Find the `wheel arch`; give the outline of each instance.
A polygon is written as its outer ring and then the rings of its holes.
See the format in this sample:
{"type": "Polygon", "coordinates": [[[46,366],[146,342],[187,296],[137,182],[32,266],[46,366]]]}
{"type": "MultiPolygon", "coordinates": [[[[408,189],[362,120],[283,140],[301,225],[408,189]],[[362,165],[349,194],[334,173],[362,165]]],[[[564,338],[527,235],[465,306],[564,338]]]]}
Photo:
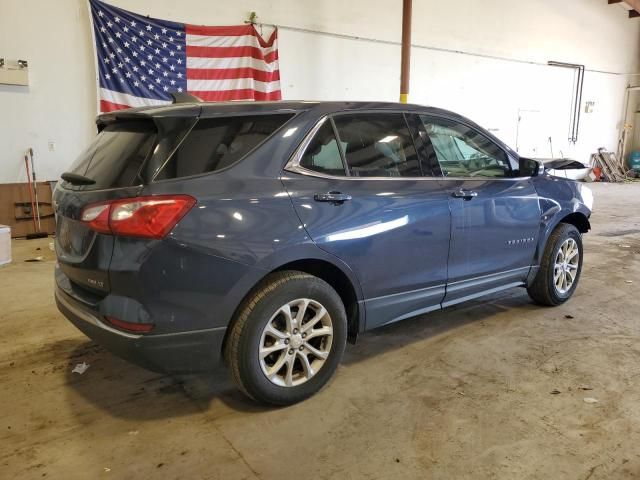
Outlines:
{"type": "Polygon", "coordinates": [[[364,326],[364,312],[355,287],[353,283],[346,273],[341,269],[327,260],[315,259],[303,259],[289,262],[281,266],[268,273],[290,270],[301,271],[317,277],[323,280],[336,290],[344,305],[347,316],[348,328],[348,342],[355,343],[358,334],[364,326]]]}
{"type": "Polygon", "coordinates": [[[584,213],[580,212],[573,212],[563,217],[557,222],[556,226],[561,223],[565,223],[573,225],[577,228],[580,233],[587,233],[591,228],[591,226],[588,217],[584,213]]]}
{"type": "Polygon", "coordinates": [[[554,213],[552,208],[547,214],[549,218],[545,220],[545,215],[543,215],[543,220],[540,226],[540,234],[536,250],[533,259],[532,266],[527,279],[527,285],[531,284],[537,272],[542,255],[549,239],[553,231],[562,223],[570,224],[576,227],[580,233],[587,233],[591,228],[588,215],[582,211],[574,211],[568,212],[557,207],[554,213]]]}
{"type": "Polygon", "coordinates": [[[334,288],[342,300],[346,310],[348,326],[348,341],[354,345],[359,333],[363,331],[365,326],[365,312],[359,283],[352,272],[345,271],[348,267],[339,266],[325,258],[309,257],[290,259],[268,269],[264,269],[261,276],[254,280],[252,285],[246,292],[234,311],[222,344],[223,352],[227,344],[228,335],[238,317],[239,312],[244,306],[247,300],[261,285],[264,280],[272,273],[290,270],[303,272],[317,277],[325,281],[334,288]]]}

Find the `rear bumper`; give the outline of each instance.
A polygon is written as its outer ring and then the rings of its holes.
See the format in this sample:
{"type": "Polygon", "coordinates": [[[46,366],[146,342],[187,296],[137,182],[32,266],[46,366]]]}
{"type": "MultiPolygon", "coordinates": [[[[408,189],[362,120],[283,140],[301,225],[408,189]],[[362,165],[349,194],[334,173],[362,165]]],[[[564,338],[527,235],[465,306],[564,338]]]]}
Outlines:
{"type": "Polygon", "coordinates": [[[87,336],[113,353],[124,359],[148,369],[161,372],[186,373],[211,370],[220,367],[222,347],[226,328],[220,328],[156,335],[140,335],[119,331],[105,324],[94,311],[72,297],[56,286],[55,297],[58,309],[80,330],[87,336]]]}

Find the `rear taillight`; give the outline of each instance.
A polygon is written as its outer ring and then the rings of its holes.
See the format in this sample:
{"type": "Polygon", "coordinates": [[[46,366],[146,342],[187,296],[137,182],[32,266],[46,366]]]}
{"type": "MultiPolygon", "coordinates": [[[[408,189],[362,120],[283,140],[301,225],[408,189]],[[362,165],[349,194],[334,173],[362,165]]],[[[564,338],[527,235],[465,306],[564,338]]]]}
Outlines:
{"type": "Polygon", "coordinates": [[[130,198],[117,200],[86,206],[82,212],[81,219],[92,229],[101,233],[125,236],[160,239],[166,236],[180,220],[196,203],[195,199],[187,195],[165,195],[130,198]]]}
{"type": "Polygon", "coordinates": [[[134,323],[121,320],[110,316],[106,316],[105,318],[107,322],[116,327],[122,330],[138,333],[147,333],[154,329],[155,324],[150,323],[134,323]]]}

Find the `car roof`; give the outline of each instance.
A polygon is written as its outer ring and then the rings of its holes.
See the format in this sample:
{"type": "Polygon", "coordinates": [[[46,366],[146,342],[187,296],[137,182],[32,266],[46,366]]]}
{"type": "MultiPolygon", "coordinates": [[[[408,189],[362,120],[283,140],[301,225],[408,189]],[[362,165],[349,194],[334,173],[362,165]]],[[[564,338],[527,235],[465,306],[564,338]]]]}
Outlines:
{"type": "Polygon", "coordinates": [[[219,116],[282,113],[296,114],[305,113],[304,117],[313,122],[324,116],[343,112],[366,111],[390,111],[413,112],[428,115],[436,115],[467,124],[479,129],[487,136],[515,156],[518,154],[491,132],[484,129],[478,124],[464,116],[448,110],[415,104],[407,104],[395,102],[363,101],[294,101],[290,100],[270,101],[237,101],[215,102],[200,102],[193,96],[194,101],[180,101],[176,103],[157,106],[143,107],[121,110],[99,115],[96,121],[100,130],[104,125],[117,120],[123,120],[143,117],[187,117],[210,118],[219,116]]]}
{"type": "Polygon", "coordinates": [[[388,111],[411,111],[444,115],[462,120],[469,121],[469,120],[453,112],[433,107],[429,107],[415,104],[406,104],[394,102],[364,101],[298,101],[282,100],[280,101],[237,101],[215,102],[183,102],[157,106],[141,107],[117,111],[103,114],[98,117],[98,123],[108,122],[116,118],[148,116],[155,117],[188,116],[212,117],[222,115],[258,113],[297,113],[306,112],[317,113],[319,116],[347,111],[369,111],[373,110],[388,111]]]}

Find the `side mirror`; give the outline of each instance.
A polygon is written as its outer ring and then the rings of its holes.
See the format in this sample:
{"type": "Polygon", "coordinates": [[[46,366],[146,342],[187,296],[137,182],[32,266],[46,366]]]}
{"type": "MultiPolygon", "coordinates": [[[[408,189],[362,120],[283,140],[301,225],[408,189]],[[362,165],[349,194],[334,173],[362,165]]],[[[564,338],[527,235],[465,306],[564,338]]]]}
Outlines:
{"type": "Polygon", "coordinates": [[[542,161],[526,158],[521,157],[519,160],[519,177],[530,177],[541,175],[544,171],[544,165],[542,161]]]}

